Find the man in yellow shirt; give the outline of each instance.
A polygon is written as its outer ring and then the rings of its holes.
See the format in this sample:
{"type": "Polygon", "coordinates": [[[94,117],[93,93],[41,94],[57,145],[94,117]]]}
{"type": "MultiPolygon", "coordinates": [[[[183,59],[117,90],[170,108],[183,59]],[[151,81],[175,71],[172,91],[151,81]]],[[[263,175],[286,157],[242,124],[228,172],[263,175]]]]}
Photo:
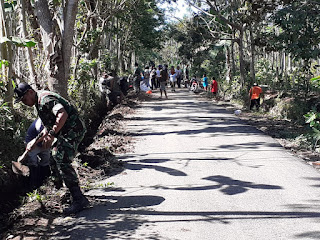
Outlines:
{"type": "Polygon", "coordinates": [[[258,83],[254,83],[252,88],[249,90],[250,104],[250,109],[251,111],[253,107],[256,106],[256,109],[259,110],[260,104],[260,94],[262,93],[262,89],[256,84],[258,83]]]}

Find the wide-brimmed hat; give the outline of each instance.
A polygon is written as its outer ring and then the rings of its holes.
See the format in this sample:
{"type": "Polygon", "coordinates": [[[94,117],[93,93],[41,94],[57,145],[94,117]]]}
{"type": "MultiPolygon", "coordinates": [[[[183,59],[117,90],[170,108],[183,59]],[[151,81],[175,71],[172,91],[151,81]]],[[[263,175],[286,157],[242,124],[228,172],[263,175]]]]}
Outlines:
{"type": "Polygon", "coordinates": [[[24,82],[23,83],[19,83],[18,86],[15,87],[14,91],[15,99],[15,103],[17,103],[21,101],[26,92],[30,89],[32,89],[30,85],[24,82]]]}

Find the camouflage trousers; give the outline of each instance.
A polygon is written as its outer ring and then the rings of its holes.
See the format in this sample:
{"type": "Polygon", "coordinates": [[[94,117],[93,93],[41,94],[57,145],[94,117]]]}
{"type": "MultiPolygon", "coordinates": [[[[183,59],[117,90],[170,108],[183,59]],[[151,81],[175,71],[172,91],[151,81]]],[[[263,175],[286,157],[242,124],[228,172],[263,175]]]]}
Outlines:
{"type": "Polygon", "coordinates": [[[76,172],[72,166],[72,161],[76,154],[77,149],[82,140],[85,136],[86,130],[85,126],[81,119],[78,119],[73,127],[69,128],[66,132],[61,133],[57,138],[57,140],[53,147],[52,152],[52,156],[56,162],[59,172],[62,178],[66,185],[69,189],[75,187],[79,185],[79,181],[76,172]]]}

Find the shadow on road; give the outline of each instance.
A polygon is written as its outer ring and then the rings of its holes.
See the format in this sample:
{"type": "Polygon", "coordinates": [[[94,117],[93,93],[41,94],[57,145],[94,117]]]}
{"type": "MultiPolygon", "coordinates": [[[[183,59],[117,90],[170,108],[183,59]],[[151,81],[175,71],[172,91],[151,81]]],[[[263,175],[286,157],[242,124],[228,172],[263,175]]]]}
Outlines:
{"type": "MultiPolygon", "coordinates": [[[[154,169],[154,170],[169,174],[169,175],[176,176],[187,176],[187,174],[179,170],[162,166],[148,164],[130,163],[132,161],[127,161],[125,165],[125,168],[131,170],[135,170],[150,169],[154,169]]],[[[170,159],[166,160],[169,161],[169,160],[170,159]]]]}
{"type": "Polygon", "coordinates": [[[199,185],[195,186],[191,184],[189,186],[185,187],[172,187],[162,186],[156,185],[158,186],[153,186],[153,188],[158,189],[188,191],[194,191],[213,190],[217,189],[224,194],[229,195],[233,195],[240,194],[246,192],[251,189],[274,190],[278,190],[283,188],[280,186],[264,184],[256,184],[251,182],[238,180],[233,179],[229,177],[218,175],[214,175],[216,176],[211,176],[203,178],[201,179],[212,181],[218,183],[214,185],[203,185],[199,186],[199,185]]]}
{"type": "MultiPolygon", "coordinates": [[[[315,220],[320,220],[320,212],[306,211],[302,212],[296,211],[155,211],[152,209],[143,209],[145,208],[131,209],[144,206],[140,201],[144,202],[149,207],[148,200],[149,198],[155,205],[165,200],[156,196],[136,196],[125,200],[116,205],[108,204],[104,206],[96,206],[91,210],[83,213],[74,221],[60,224],[57,228],[61,228],[59,233],[51,235],[52,239],[143,239],[162,239],[161,233],[152,232],[152,226],[161,223],[169,223],[174,224],[180,222],[208,222],[212,223],[216,222],[226,224],[231,224],[235,221],[264,220],[270,221],[270,219],[278,220],[285,219],[309,218],[315,220]],[[144,228],[145,236],[140,235],[138,236],[135,235],[138,228],[144,228]]],[[[292,236],[295,238],[319,239],[320,232],[315,231],[311,231],[292,236]]]]}

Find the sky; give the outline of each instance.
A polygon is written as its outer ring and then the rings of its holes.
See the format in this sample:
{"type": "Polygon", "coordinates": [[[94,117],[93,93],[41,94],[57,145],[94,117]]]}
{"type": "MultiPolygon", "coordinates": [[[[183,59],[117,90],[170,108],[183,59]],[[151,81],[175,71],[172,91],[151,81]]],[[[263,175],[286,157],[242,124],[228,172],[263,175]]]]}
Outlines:
{"type": "Polygon", "coordinates": [[[166,10],[166,17],[168,20],[169,21],[177,21],[177,19],[175,18],[181,19],[185,16],[191,16],[192,14],[192,10],[185,1],[186,0],[178,0],[175,2],[171,2],[171,4],[166,3],[159,7],[166,10]],[[173,12],[169,11],[170,8],[171,10],[172,8],[173,12]]]}

